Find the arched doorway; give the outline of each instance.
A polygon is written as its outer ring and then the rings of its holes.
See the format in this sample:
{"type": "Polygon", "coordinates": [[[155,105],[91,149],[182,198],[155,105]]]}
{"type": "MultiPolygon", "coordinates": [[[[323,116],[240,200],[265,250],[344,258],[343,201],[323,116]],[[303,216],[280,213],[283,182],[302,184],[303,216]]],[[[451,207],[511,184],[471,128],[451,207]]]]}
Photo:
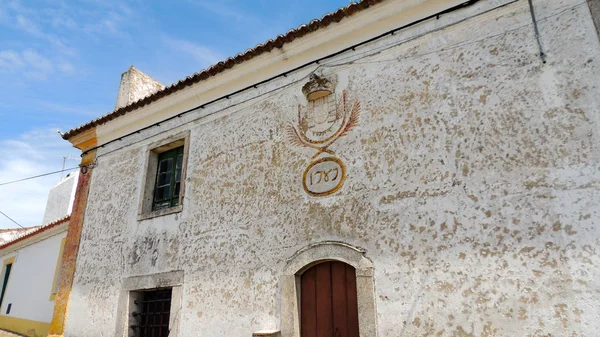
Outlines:
{"type": "Polygon", "coordinates": [[[356,280],[356,272],[354,267],[345,263],[337,261],[326,261],[313,266],[302,273],[300,277],[301,286],[300,299],[300,331],[301,337],[359,337],[359,327],[356,280]]]}

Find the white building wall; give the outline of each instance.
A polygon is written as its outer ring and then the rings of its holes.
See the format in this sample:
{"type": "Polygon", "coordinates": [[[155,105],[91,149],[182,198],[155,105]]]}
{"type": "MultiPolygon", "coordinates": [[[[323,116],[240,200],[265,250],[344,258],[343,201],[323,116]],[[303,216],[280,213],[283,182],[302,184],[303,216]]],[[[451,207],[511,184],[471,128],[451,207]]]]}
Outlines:
{"type": "MultiPolygon", "coordinates": [[[[179,336],[250,336],[253,331],[277,328],[280,321],[280,277],[288,258],[305,246],[326,240],[342,241],[365,249],[374,266],[379,336],[596,336],[600,328],[600,252],[597,248],[600,241],[600,131],[599,126],[600,46],[587,4],[574,0],[535,0],[548,63],[541,63],[527,1],[489,1],[421,24],[337,58],[320,67],[328,75],[338,75],[338,86],[361,103],[360,125],[330,148],[347,164],[348,179],[342,189],[330,198],[309,198],[302,188],[302,173],[315,151],[294,147],[286,137],[286,126],[296,122],[297,105],[302,102],[302,79],[318,67],[307,68],[211,106],[99,149],[91,184],[64,336],[117,336],[117,311],[124,278],[183,270],[184,280],[179,336]],[[187,130],[191,133],[183,212],[139,221],[137,217],[145,166],[150,144],[187,130]],[[256,95],[257,91],[272,93],[242,104],[256,95]],[[391,48],[370,56],[376,46],[391,48]],[[353,64],[346,63],[358,54],[364,55],[353,64]]],[[[168,104],[166,97],[156,104],[168,104]]]]}
{"type": "Polygon", "coordinates": [[[42,225],[58,220],[67,216],[71,213],[73,205],[75,193],[79,176],[79,170],[76,170],[60,181],[49,191],[48,198],[42,223],[42,225]]]}
{"type": "Polygon", "coordinates": [[[15,256],[9,280],[2,305],[0,309],[0,316],[7,316],[41,322],[50,323],[53,315],[54,303],[50,298],[62,239],[66,237],[67,231],[60,233],[19,249],[14,252],[0,257],[0,263],[9,258],[15,256]],[[10,314],[6,315],[7,307],[12,302],[10,314]]]}

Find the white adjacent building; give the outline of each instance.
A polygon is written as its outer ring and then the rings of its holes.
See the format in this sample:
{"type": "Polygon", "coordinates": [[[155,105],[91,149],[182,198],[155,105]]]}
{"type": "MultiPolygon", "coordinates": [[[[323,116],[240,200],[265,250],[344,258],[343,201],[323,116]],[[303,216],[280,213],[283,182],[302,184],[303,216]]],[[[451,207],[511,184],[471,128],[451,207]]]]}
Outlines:
{"type": "Polygon", "coordinates": [[[79,172],[77,171],[60,180],[50,191],[44,216],[44,225],[35,227],[16,230],[12,237],[0,246],[0,286],[0,329],[6,330],[32,337],[47,336],[53,314],[55,299],[58,287],[61,270],[62,255],[69,225],[69,215],[73,206],[73,200],[79,172]]]}

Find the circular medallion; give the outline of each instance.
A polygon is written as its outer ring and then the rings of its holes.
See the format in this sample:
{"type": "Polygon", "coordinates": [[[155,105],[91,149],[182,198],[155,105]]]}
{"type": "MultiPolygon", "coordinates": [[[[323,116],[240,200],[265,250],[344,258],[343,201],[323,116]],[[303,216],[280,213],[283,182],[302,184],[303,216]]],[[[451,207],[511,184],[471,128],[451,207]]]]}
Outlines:
{"type": "Polygon", "coordinates": [[[346,171],[345,166],[340,159],[333,157],[326,157],[311,163],[304,172],[303,177],[303,185],[304,189],[309,195],[318,197],[331,195],[341,188],[346,178],[346,171]]]}

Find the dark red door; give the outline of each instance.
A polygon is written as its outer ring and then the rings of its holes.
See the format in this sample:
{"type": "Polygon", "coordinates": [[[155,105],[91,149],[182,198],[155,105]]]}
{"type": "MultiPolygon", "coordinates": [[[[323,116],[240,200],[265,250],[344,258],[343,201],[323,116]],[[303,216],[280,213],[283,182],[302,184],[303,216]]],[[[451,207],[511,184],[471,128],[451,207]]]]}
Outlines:
{"type": "Polygon", "coordinates": [[[301,337],[359,337],[357,297],[355,269],[351,266],[341,262],[334,261],[321,263],[310,268],[301,275],[301,337]]]}

